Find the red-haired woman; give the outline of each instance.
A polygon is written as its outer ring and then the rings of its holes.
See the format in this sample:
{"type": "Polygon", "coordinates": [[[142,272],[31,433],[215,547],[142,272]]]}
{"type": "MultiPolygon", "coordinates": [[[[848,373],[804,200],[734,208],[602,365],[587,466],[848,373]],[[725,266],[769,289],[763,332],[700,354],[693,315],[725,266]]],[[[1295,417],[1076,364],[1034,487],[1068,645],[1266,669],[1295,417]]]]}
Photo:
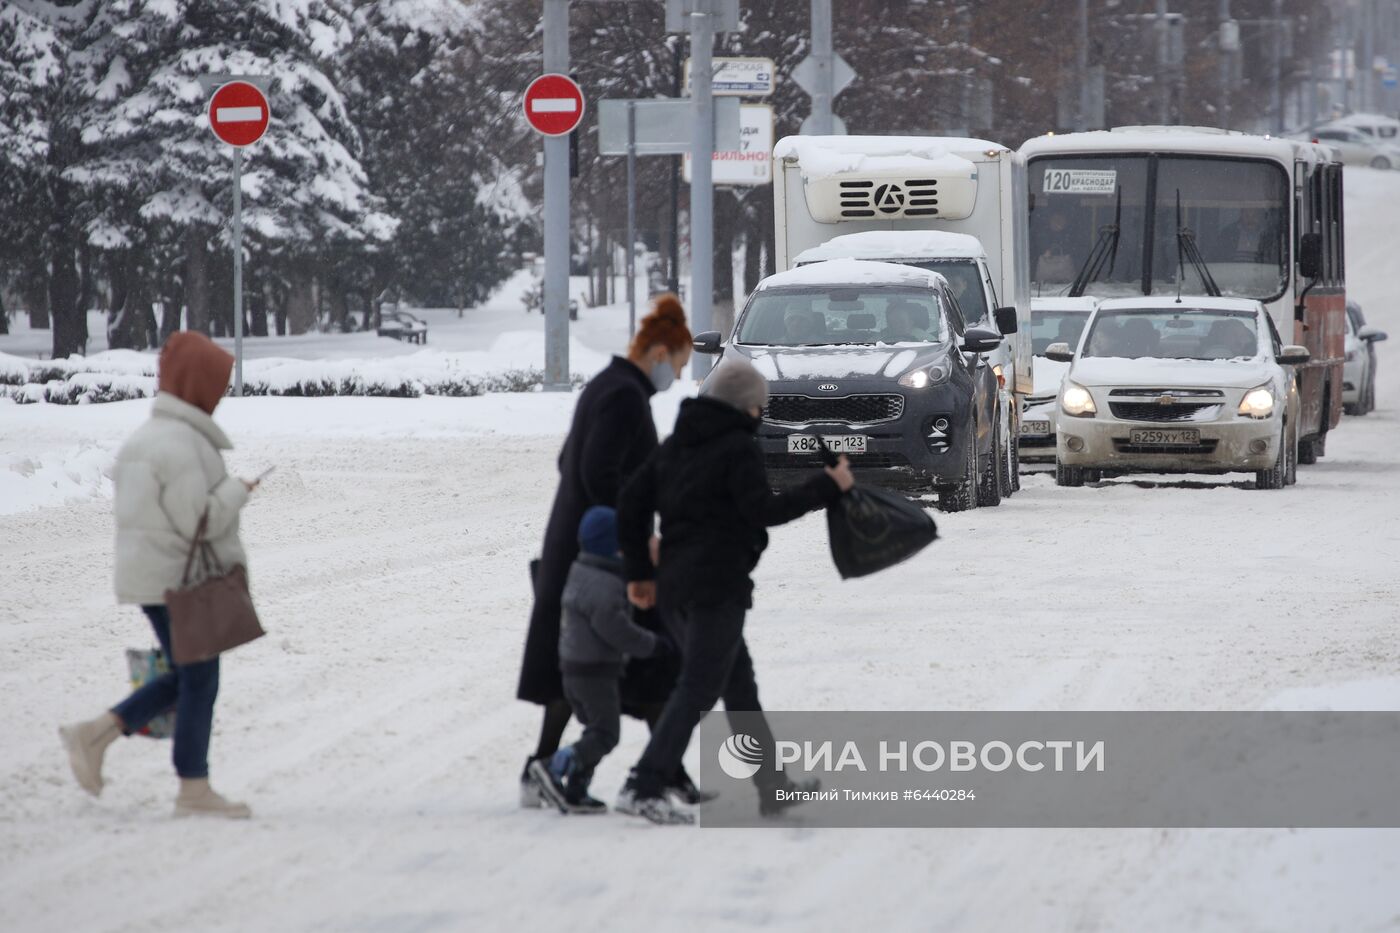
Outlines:
{"type": "MultiPolygon", "coordinates": [[[[615,507],[622,485],[659,444],[649,400],[652,395],[671,386],[691,357],[692,342],[683,307],[675,294],[664,294],[655,298],[651,311],[641,320],[626,357],[615,357],[607,367],[591,379],[580,396],[559,460],[560,481],[546,530],[517,694],[519,698],[545,707],[538,745],[521,774],[521,806],[541,806],[539,790],[527,770],[531,760],[550,757],[557,749],[572,712],[563,694],[558,652],[562,592],[568,571],[578,554],[578,528],[584,512],[596,505],[615,507]]],[[[654,697],[658,710],[665,696],[654,697]]]]}

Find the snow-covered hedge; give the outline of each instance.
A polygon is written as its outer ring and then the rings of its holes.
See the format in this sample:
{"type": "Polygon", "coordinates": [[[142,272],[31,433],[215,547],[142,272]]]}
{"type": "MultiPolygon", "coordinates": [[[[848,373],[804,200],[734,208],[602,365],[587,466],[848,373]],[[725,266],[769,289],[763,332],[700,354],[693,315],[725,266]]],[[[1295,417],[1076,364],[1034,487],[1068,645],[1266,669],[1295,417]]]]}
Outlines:
{"type": "MultiPolygon", "coordinates": [[[[425,395],[471,397],[491,393],[527,392],[536,390],[545,379],[542,369],[516,368],[494,373],[472,372],[451,354],[422,353],[409,357],[362,360],[304,361],[279,359],[249,361],[245,366],[244,395],[305,397],[366,396],[412,398],[425,395]]],[[[87,358],[37,362],[0,353],[0,396],[20,403],[91,404],[149,397],[157,391],[153,356],[126,352],[110,352],[87,358]]],[[[585,378],[576,374],[571,381],[576,386],[583,385],[585,378]]]]}

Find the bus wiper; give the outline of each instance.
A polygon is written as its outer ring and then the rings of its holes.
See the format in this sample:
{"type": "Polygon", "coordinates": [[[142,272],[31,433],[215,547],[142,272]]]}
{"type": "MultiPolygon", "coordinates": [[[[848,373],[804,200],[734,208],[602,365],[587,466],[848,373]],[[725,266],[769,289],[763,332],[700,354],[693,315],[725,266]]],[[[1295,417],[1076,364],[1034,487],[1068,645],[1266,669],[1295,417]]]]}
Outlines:
{"type": "Polygon", "coordinates": [[[1095,244],[1085,262],[1078,272],[1068,292],[1068,297],[1082,297],[1089,284],[1097,279],[1104,273],[1111,274],[1116,263],[1116,255],[1120,237],[1121,223],[1122,190],[1119,184],[1116,191],[1115,219],[1113,223],[1100,228],[1095,244]],[[1107,270],[1103,269],[1107,262],[1107,270]]]}
{"type": "MultiPolygon", "coordinates": [[[[1221,292],[1210,271],[1198,247],[1193,231],[1184,226],[1180,190],[1176,191],[1178,262],[1178,270],[1183,264],[1183,257],[1190,262],[1201,279],[1207,295],[1220,298],[1221,292]]],[[[1180,275],[1178,275],[1178,303],[1180,300],[1180,275]]]]}

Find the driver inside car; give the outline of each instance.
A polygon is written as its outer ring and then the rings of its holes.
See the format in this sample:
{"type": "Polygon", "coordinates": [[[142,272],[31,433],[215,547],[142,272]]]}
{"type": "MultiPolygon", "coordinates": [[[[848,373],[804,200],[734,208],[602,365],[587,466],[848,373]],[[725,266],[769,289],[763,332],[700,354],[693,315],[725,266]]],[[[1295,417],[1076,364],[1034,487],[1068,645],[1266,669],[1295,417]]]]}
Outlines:
{"type": "Polygon", "coordinates": [[[910,302],[892,302],[886,312],[886,326],[881,335],[881,340],[886,343],[917,342],[925,339],[917,333],[916,325],[917,313],[920,309],[910,302]]]}
{"type": "Polygon", "coordinates": [[[794,345],[805,345],[817,343],[824,335],[825,329],[825,318],[819,311],[794,310],[788,313],[784,321],[786,337],[794,345]]]}

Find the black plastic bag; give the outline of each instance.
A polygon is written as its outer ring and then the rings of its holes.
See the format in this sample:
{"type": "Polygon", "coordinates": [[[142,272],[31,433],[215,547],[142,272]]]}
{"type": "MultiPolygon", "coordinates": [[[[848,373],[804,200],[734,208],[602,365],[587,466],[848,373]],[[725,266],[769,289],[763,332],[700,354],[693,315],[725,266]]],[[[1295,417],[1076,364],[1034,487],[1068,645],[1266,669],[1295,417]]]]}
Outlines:
{"type": "Polygon", "coordinates": [[[936,524],[924,508],[901,494],[875,487],[857,486],[842,496],[838,502],[828,507],[827,516],[830,547],[835,565],[843,579],[865,576],[895,565],[911,557],[937,538],[936,524]]]}

